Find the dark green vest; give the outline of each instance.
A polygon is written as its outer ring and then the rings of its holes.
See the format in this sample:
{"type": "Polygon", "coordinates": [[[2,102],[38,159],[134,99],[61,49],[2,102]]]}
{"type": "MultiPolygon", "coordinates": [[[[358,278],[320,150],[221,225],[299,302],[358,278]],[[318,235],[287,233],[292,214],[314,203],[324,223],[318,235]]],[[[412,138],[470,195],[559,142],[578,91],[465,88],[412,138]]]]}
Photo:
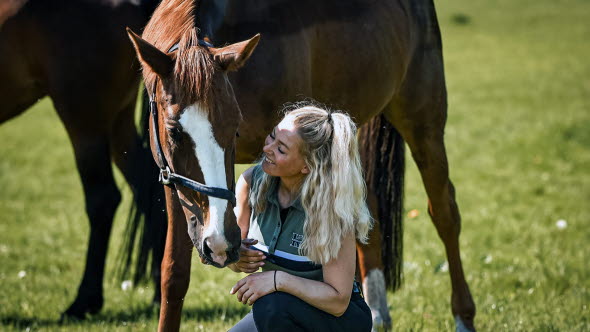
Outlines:
{"type": "MultiPolygon", "coordinates": [[[[299,198],[292,203],[284,223],[280,220],[280,206],[278,200],[278,190],[279,178],[274,178],[266,196],[267,202],[265,210],[257,214],[252,212],[248,237],[259,241],[253,248],[264,252],[267,257],[262,271],[275,270],[281,270],[304,278],[323,281],[322,266],[311,261],[299,252],[299,247],[304,238],[303,225],[306,216],[299,198]]],[[[255,190],[263,172],[260,166],[256,166],[252,172],[251,190],[255,190]]]]}

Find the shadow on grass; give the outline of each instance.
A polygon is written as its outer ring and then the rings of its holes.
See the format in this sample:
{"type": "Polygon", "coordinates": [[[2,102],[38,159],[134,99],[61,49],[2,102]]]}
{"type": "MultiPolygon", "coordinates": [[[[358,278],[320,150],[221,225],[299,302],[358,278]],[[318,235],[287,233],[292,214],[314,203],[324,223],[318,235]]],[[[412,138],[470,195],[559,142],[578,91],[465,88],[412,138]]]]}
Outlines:
{"type": "MultiPolygon", "coordinates": [[[[9,316],[0,316],[1,326],[11,326],[16,328],[39,327],[62,327],[86,325],[109,325],[123,322],[128,323],[152,321],[157,321],[159,312],[159,307],[153,306],[145,306],[131,309],[127,311],[115,311],[109,310],[92,316],[88,316],[86,320],[74,320],[76,319],[61,321],[58,319],[53,320],[31,317],[9,316]]],[[[229,307],[210,305],[203,305],[200,307],[191,307],[183,309],[182,321],[192,321],[211,322],[219,320],[223,321],[240,319],[249,312],[250,307],[239,307],[229,306],[229,307]]]]}
{"type": "Polygon", "coordinates": [[[467,25],[471,23],[471,19],[468,15],[461,13],[456,13],[451,16],[451,20],[454,24],[459,25],[467,25]]]}

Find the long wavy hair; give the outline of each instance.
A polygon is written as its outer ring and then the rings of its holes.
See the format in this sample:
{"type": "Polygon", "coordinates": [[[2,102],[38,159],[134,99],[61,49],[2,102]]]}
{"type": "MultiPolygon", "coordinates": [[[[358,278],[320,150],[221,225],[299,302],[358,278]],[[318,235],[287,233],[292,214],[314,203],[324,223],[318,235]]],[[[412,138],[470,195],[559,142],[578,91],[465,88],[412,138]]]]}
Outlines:
{"type": "MultiPolygon", "coordinates": [[[[362,243],[367,243],[368,233],[372,226],[372,220],[366,204],[366,187],[363,177],[356,135],[357,128],[351,118],[345,113],[327,110],[306,102],[287,106],[284,117],[291,117],[303,142],[300,148],[305,162],[310,171],[304,179],[300,189],[300,199],[306,215],[304,226],[304,239],[299,249],[301,253],[316,263],[325,264],[336,257],[341,247],[342,239],[353,231],[356,239],[362,243]]],[[[266,209],[266,195],[273,182],[280,180],[263,172],[260,180],[252,184],[249,199],[255,215],[266,209]]]]}

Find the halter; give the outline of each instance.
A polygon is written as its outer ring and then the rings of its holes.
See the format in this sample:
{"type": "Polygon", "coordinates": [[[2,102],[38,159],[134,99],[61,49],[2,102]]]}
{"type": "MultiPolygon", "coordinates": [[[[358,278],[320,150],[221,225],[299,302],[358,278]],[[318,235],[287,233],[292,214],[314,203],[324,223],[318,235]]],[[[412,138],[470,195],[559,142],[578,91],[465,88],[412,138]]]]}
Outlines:
{"type": "MultiPolygon", "coordinates": [[[[160,170],[159,177],[159,181],[161,184],[170,186],[172,184],[180,185],[197,192],[213,197],[228,200],[234,207],[236,204],[235,192],[227,189],[209,186],[172,172],[163,152],[160,144],[158,123],[157,104],[155,100],[157,83],[158,79],[156,77],[150,98],[150,106],[151,120],[154,131],[153,135],[150,135],[151,139],[151,143],[155,150],[155,161],[160,170]]],[[[199,40],[199,45],[210,47],[213,46],[205,41],[199,40]]],[[[174,44],[167,53],[169,53],[178,49],[178,44],[174,44]]]]}

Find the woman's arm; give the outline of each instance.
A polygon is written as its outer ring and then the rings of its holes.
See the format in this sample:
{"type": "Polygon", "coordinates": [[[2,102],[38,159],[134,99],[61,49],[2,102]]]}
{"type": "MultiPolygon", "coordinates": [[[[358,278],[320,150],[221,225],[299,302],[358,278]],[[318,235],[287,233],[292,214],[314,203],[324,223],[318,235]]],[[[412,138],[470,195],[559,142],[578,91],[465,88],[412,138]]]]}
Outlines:
{"type": "Polygon", "coordinates": [[[249,194],[250,186],[252,178],[253,167],[250,167],[241,174],[236,184],[236,205],[234,209],[238,225],[241,231],[241,238],[245,239],[248,233],[249,229],[250,218],[251,212],[251,208],[249,204],[249,194]]]}
{"type": "Polygon", "coordinates": [[[277,272],[277,290],[289,293],[299,298],[313,306],[319,309],[327,312],[335,316],[341,316],[346,310],[349,304],[354,280],[356,259],[356,244],[354,234],[351,234],[343,239],[341,248],[336,259],[332,260],[323,266],[323,282],[316,281],[294,276],[284,272],[277,272]]]}
{"type": "Polygon", "coordinates": [[[236,206],[234,209],[238,225],[241,231],[241,236],[242,242],[240,250],[240,257],[238,262],[227,266],[234,272],[244,272],[249,273],[256,272],[264,263],[263,261],[266,257],[259,251],[250,249],[247,247],[254,244],[258,241],[254,240],[246,239],[249,229],[251,210],[249,203],[249,193],[252,176],[253,168],[252,166],[241,174],[236,184],[236,206]]]}
{"type": "Polygon", "coordinates": [[[343,239],[341,248],[336,258],[323,266],[323,282],[302,278],[280,271],[270,271],[253,274],[239,281],[231,290],[231,294],[237,293],[237,297],[240,302],[252,304],[259,298],[275,291],[274,286],[274,280],[276,272],[276,290],[286,292],[298,297],[307,303],[319,309],[338,317],[344,313],[349,305],[355,271],[356,257],[356,246],[354,234],[350,234],[343,239]]]}

